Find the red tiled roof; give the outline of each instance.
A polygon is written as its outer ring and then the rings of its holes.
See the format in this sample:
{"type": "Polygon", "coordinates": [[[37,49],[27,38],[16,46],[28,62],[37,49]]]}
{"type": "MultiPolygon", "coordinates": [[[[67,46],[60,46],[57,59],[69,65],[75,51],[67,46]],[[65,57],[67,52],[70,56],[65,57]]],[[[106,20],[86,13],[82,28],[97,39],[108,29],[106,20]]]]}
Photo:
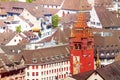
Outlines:
{"type": "Polygon", "coordinates": [[[104,6],[112,5],[113,4],[113,0],[95,0],[95,5],[104,5],[102,6],[106,5],[104,6]]]}
{"type": "Polygon", "coordinates": [[[87,0],[74,0],[76,1],[72,0],[65,0],[64,5],[63,3],[62,9],[69,10],[90,10],[91,9],[91,5],[89,4],[87,0]]]}
{"type": "Polygon", "coordinates": [[[99,6],[95,6],[95,9],[99,18],[100,21],[104,29],[106,27],[111,27],[120,26],[120,21],[119,23],[120,19],[120,18],[118,18],[116,13],[108,11],[108,10],[104,8],[106,7],[99,6]]]}
{"type": "Polygon", "coordinates": [[[0,38],[1,36],[0,40],[0,44],[5,45],[15,36],[15,32],[9,31],[7,31],[3,33],[0,33],[0,38]]]}
{"type": "Polygon", "coordinates": [[[32,50],[25,50],[20,53],[21,54],[16,54],[15,57],[16,60],[20,60],[22,57],[23,56],[25,60],[25,64],[27,65],[28,64],[42,64],[51,62],[52,63],[56,61],[57,59],[57,61],[64,60],[69,60],[69,55],[68,57],[65,55],[69,54],[68,50],[66,49],[68,49],[68,45],[60,45],[62,46],[57,46],[40,49],[32,50]],[[37,61],[37,63],[33,63],[33,59],[36,59],[37,61]],[[58,60],[56,57],[57,55],[59,58],[58,60]],[[61,56],[64,56],[64,58],[61,58],[61,56]],[[51,59],[53,56],[54,59],[53,60],[51,59]],[[47,58],[51,60],[49,60],[45,59],[47,58]],[[44,59],[44,61],[42,60],[40,59],[44,59]]]}
{"type": "Polygon", "coordinates": [[[46,5],[44,4],[49,5],[61,5],[61,3],[65,0],[36,0],[34,1],[32,2],[34,3],[41,4],[42,5],[46,5]]]}
{"type": "Polygon", "coordinates": [[[86,80],[94,73],[98,74],[103,80],[110,80],[114,79],[119,80],[120,79],[119,75],[120,73],[120,69],[119,64],[120,66],[120,61],[116,61],[118,62],[115,62],[104,67],[96,70],[89,71],[84,73],[80,73],[72,76],[74,79],[79,80],[86,80]]]}

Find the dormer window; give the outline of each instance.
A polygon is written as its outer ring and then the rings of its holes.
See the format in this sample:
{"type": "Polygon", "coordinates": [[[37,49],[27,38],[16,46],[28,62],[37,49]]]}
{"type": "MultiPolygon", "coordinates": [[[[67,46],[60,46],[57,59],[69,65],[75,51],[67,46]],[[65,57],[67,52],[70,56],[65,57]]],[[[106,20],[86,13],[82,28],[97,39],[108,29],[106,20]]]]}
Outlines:
{"type": "Polygon", "coordinates": [[[111,54],[107,53],[107,57],[108,56],[111,54]]]}
{"type": "Polygon", "coordinates": [[[104,53],[101,53],[101,56],[104,56],[104,53]]]}
{"type": "Polygon", "coordinates": [[[111,54],[114,55],[114,53],[111,54]]]}
{"type": "Polygon", "coordinates": [[[33,58],[32,61],[33,63],[37,63],[37,59],[35,58],[33,58]]]}
{"type": "Polygon", "coordinates": [[[11,50],[11,52],[15,52],[15,50],[11,50]]]}

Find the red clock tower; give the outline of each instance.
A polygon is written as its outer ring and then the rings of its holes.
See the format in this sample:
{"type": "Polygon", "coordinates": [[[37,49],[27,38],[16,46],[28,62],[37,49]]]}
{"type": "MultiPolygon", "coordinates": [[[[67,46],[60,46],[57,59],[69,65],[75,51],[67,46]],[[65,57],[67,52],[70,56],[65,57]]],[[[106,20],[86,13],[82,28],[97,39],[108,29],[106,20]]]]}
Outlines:
{"type": "Polygon", "coordinates": [[[72,29],[71,29],[70,44],[70,70],[72,74],[78,74],[78,73],[87,71],[95,69],[94,68],[94,47],[92,46],[94,46],[93,42],[94,44],[93,36],[91,28],[88,27],[86,21],[86,19],[84,13],[79,13],[78,15],[77,22],[75,22],[75,23],[72,29]]]}

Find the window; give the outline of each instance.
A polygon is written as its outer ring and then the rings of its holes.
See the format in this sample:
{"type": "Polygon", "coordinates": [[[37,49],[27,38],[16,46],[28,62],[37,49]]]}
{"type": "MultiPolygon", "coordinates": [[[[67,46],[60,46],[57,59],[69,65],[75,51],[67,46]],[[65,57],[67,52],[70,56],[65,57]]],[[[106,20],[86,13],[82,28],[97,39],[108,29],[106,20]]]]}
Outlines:
{"type": "Polygon", "coordinates": [[[39,18],[36,18],[36,20],[39,20],[39,18]]]}
{"type": "Polygon", "coordinates": [[[32,69],[34,69],[34,65],[33,64],[32,69]]]}
{"type": "Polygon", "coordinates": [[[75,45],[75,49],[78,49],[78,47],[76,43],[75,45]]]}
{"type": "Polygon", "coordinates": [[[29,76],[29,72],[27,72],[27,76],[29,76]]]}
{"type": "Polygon", "coordinates": [[[64,78],[66,78],[66,74],[64,74],[64,78]]]}
{"type": "Polygon", "coordinates": [[[100,23],[97,23],[98,26],[100,26],[100,23]]]}
{"type": "Polygon", "coordinates": [[[41,65],[41,69],[43,69],[43,65],[41,65]]]}
{"type": "Polygon", "coordinates": [[[47,73],[48,75],[48,70],[47,73]]]}
{"type": "Polygon", "coordinates": [[[46,65],[44,65],[44,68],[46,68],[46,65]]]}
{"type": "Polygon", "coordinates": [[[38,72],[36,72],[36,76],[38,76],[38,72]]]}
{"type": "Polygon", "coordinates": [[[13,41],[16,42],[16,40],[13,41]]]}
{"type": "Polygon", "coordinates": [[[36,69],[38,69],[38,65],[36,65],[36,69]]]}
{"type": "Polygon", "coordinates": [[[41,75],[43,75],[43,72],[41,72],[41,75]]]}
{"type": "Polygon", "coordinates": [[[27,66],[28,71],[29,70],[29,66],[27,66]]]}
{"type": "Polygon", "coordinates": [[[36,73],[32,72],[32,76],[35,76],[35,74],[36,73]]]}
{"type": "Polygon", "coordinates": [[[81,44],[78,44],[78,48],[81,49],[81,44]]]}

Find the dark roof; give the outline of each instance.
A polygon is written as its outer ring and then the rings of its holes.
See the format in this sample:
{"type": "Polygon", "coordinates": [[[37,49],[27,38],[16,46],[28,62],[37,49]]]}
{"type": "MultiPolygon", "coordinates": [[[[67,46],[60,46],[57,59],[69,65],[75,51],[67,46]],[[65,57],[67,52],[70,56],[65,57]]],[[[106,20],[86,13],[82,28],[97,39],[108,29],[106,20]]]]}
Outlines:
{"type": "Polygon", "coordinates": [[[110,11],[104,7],[100,6],[95,6],[95,9],[99,19],[103,27],[103,28],[112,27],[116,27],[120,26],[120,22],[119,24],[120,18],[116,16],[118,15],[114,12],[110,11]]]}
{"type": "Polygon", "coordinates": [[[10,46],[6,46],[2,45],[0,47],[6,54],[10,55],[17,54],[23,50],[24,50],[25,46],[23,45],[10,46]]]}
{"type": "MultiPolygon", "coordinates": [[[[75,14],[68,14],[62,17],[61,18],[59,22],[60,23],[66,23],[73,22],[77,21],[77,18],[79,13],[75,14]]],[[[88,12],[86,12],[84,13],[86,17],[86,21],[91,21],[89,20],[90,18],[90,13],[88,12]]]]}
{"type": "Polygon", "coordinates": [[[113,47],[116,47],[115,45],[118,45],[117,48],[119,45],[120,41],[119,43],[119,35],[117,34],[120,34],[120,31],[118,30],[110,30],[95,28],[93,28],[93,32],[97,32],[94,34],[95,45],[104,46],[102,47],[111,46],[113,45],[113,47]]]}
{"type": "Polygon", "coordinates": [[[63,3],[62,9],[69,10],[75,10],[79,11],[80,10],[90,10],[91,9],[91,5],[89,4],[87,0],[75,0],[77,1],[71,0],[65,0],[64,5],[63,3]]]}
{"type": "Polygon", "coordinates": [[[60,45],[62,46],[57,46],[44,48],[40,49],[32,50],[25,50],[23,51],[19,54],[14,55],[15,57],[15,61],[20,61],[23,56],[25,60],[25,64],[27,65],[30,64],[40,64],[53,63],[61,61],[69,60],[69,50],[68,45],[60,45]],[[35,63],[33,61],[34,58],[37,62],[35,63]]]}
{"type": "Polygon", "coordinates": [[[61,5],[64,0],[43,0],[45,1],[41,0],[34,0],[33,3],[36,3],[42,5],[52,5],[56,6],[57,5],[61,5]]]}
{"type": "Polygon", "coordinates": [[[80,73],[72,76],[74,79],[79,80],[86,80],[93,74],[91,73],[96,73],[102,77],[103,79],[104,80],[115,80],[113,79],[119,80],[120,78],[120,74],[119,76],[120,72],[120,66],[119,68],[120,64],[120,61],[116,61],[118,62],[115,62],[104,67],[96,70],[89,71],[84,73],[80,73]]]}
{"type": "Polygon", "coordinates": [[[10,12],[15,13],[19,13],[19,14],[23,12],[24,9],[27,9],[30,13],[36,17],[38,17],[38,18],[44,15],[45,14],[54,14],[58,12],[60,10],[58,9],[50,9],[49,7],[49,9],[41,7],[39,4],[30,3],[18,2],[1,2],[0,5],[1,8],[2,6],[5,10],[5,11],[9,13],[10,12]],[[20,10],[15,10],[18,9],[20,10]]]}
{"type": "Polygon", "coordinates": [[[60,9],[56,9],[44,8],[40,6],[33,6],[29,7],[24,8],[29,11],[32,15],[38,18],[42,17],[44,14],[52,14],[52,15],[57,13],[59,10],[60,9]]]}
{"type": "Polygon", "coordinates": [[[95,6],[101,6],[110,7],[110,5],[113,5],[113,0],[95,0],[94,4],[95,2],[95,6]]]}
{"type": "Polygon", "coordinates": [[[16,35],[15,32],[9,31],[9,30],[3,33],[0,33],[0,38],[1,36],[0,41],[0,45],[5,45],[16,35]]]}
{"type": "Polygon", "coordinates": [[[72,75],[72,79],[73,78],[77,80],[87,80],[87,78],[95,71],[93,70],[90,71],[81,73],[74,75],[72,75]]]}

